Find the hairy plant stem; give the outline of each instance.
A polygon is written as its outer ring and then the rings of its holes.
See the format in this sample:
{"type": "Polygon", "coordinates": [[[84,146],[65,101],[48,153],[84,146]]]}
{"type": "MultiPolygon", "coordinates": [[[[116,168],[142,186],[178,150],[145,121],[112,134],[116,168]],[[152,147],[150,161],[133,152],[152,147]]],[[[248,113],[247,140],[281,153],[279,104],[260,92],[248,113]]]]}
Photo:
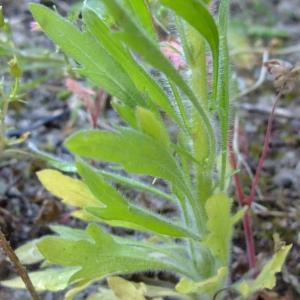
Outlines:
{"type": "Polygon", "coordinates": [[[40,300],[40,299],[34,287],[28,274],[26,270],[11,247],[9,243],[6,239],[1,229],[0,230],[0,245],[6,255],[7,255],[14,266],[17,272],[23,281],[25,285],[33,300],[40,300]]]}

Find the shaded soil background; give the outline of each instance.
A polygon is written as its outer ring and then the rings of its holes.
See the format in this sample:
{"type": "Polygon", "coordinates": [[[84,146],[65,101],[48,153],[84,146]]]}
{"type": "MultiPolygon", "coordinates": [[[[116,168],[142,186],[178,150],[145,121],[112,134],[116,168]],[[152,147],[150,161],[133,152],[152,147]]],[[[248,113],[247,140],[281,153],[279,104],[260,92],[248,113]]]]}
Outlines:
{"type": "MultiPolygon", "coordinates": [[[[294,92],[281,101],[275,119],[271,149],[266,161],[259,187],[259,192],[253,214],[253,225],[258,257],[261,264],[272,255],[274,245],[272,235],[277,232],[283,240],[294,245],[283,271],[278,277],[278,283],[274,292],[261,294],[260,299],[300,299],[300,183],[300,134],[300,88],[297,87],[294,92]]],[[[26,57],[22,66],[24,73],[23,83],[25,87],[23,98],[26,102],[14,105],[6,119],[11,127],[10,135],[17,135],[27,131],[31,132],[29,141],[41,149],[55,153],[62,157],[69,158],[68,154],[62,145],[64,139],[73,131],[89,127],[88,115],[77,99],[64,87],[64,79],[67,75],[65,63],[62,59],[56,60],[34,61],[26,57]],[[31,82],[36,84],[30,89],[31,82]]],[[[14,249],[27,241],[41,236],[50,232],[48,224],[58,223],[73,226],[85,226],[69,217],[70,210],[43,189],[36,177],[35,172],[43,168],[44,164],[40,161],[31,157],[21,156],[17,158],[0,160],[0,224],[14,249]]],[[[299,45],[297,49],[279,57],[294,64],[300,60],[300,9],[299,0],[281,1],[237,1],[232,1],[232,51],[239,52],[246,48],[254,51],[267,46],[287,48],[292,45],[299,45]]],[[[272,82],[266,79],[262,85],[247,95],[237,98],[233,103],[240,128],[239,138],[241,146],[241,154],[248,168],[254,172],[261,149],[269,111],[275,98],[275,94],[272,82]]],[[[40,49],[49,49],[53,54],[56,47],[41,33],[30,32],[31,16],[27,8],[29,1],[10,0],[1,2],[12,28],[16,48],[21,49],[25,57],[32,55],[40,49]]],[[[243,91],[254,84],[259,76],[262,64],[262,54],[232,55],[233,74],[236,78],[239,89],[243,91]]],[[[241,278],[247,271],[244,237],[241,226],[237,226],[232,253],[232,276],[234,280],[241,278]]],[[[167,205],[163,207],[144,195],[131,193],[135,199],[161,212],[173,214],[175,209],[167,205]]],[[[0,300],[30,299],[24,291],[10,290],[0,286],[0,300]]],[[[10,278],[15,273],[5,256],[0,253],[0,279],[10,278]]],[[[116,116],[108,104],[101,115],[99,126],[105,126],[117,120],[116,116]]],[[[56,1],[59,12],[66,13],[73,1],[56,1]]],[[[12,56],[1,50],[0,55],[1,65],[5,69],[12,56]]],[[[152,274],[153,278],[173,282],[177,279],[165,274],[152,274]]],[[[61,295],[46,293],[42,299],[49,300],[63,299],[61,295]]],[[[250,185],[249,177],[242,167],[243,181],[246,187],[250,185]]],[[[132,278],[138,280],[149,276],[139,275],[132,278]]],[[[52,1],[40,1],[50,5],[52,1]]],[[[269,58],[278,58],[272,54],[269,58]]],[[[86,299],[83,294],[80,299],[86,299]]]]}

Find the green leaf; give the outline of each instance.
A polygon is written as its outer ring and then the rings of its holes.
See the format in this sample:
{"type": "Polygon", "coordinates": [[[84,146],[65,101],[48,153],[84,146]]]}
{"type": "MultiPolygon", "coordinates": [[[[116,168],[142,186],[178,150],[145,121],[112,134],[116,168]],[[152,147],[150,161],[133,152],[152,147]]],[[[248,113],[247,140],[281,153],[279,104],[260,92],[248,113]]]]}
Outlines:
{"type": "Polygon", "coordinates": [[[143,271],[151,269],[154,270],[168,270],[173,272],[177,272],[185,274],[189,274],[191,270],[185,270],[180,268],[165,257],[165,261],[162,255],[154,252],[152,253],[145,248],[119,243],[108,234],[103,232],[97,225],[89,225],[86,231],[87,236],[94,241],[83,240],[77,241],[65,239],[58,237],[48,237],[43,239],[38,245],[39,251],[52,263],[67,266],[73,266],[80,267],[80,270],[71,277],[70,281],[99,279],[111,274],[118,273],[131,273],[143,271]],[[157,259],[158,255],[162,259],[157,259]]]}
{"type": "Polygon", "coordinates": [[[171,153],[162,145],[157,141],[150,137],[138,131],[130,129],[121,129],[119,133],[115,133],[98,130],[90,130],[77,132],[67,139],[65,143],[66,147],[74,154],[93,159],[112,162],[120,164],[129,172],[163,178],[186,193],[192,199],[192,195],[186,185],[183,175],[171,153]]]}
{"type": "Polygon", "coordinates": [[[77,167],[79,173],[90,190],[97,199],[106,205],[106,208],[92,207],[87,207],[86,210],[90,213],[105,220],[112,221],[123,221],[134,224],[141,228],[161,234],[178,237],[185,237],[187,236],[197,238],[197,236],[186,229],[176,224],[172,223],[153,213],[149,212],[131,204],[117,191],[110,185],[104,181],[103,177],[86,164],[78,160],[77,167]]]}
{"type": "Polygon", "coordinates": [[[74,25],[51,10],[41,5],[35,4],[31,4],[30,9],[34,17],[47,34],[63,51],[74,59],[83,67],[82,72],[84,74],[96,84],[102,87],[108,92],[126,103],[132,105],[137,102],[141,103],[143,98],[137,90],[124,68],[115,60],[113,56],[106,51],[89,33],[79,31],[74,25]],[[114,70],[114,74],[118,74],[117,78],[113,76],[111,70],[114,70]]]}
{"type": "Polygon", "coordinates": [[[152,112],[144,108],[140,107],[139,106],[136,110],[136,118],[138,122],[139,126],[142,131],[155,139],[160,142],[167,147],[169,147],[170,142],[167,130],[164,125],[162,121],[152,112]]]}
{"type": "Polygon", "coordinates": [[[206,205],[206,211],[208,219],[207,224],[208,234],[204,240],[203,245],[207,247],[218,260],[218,264],[217,267],[222,267],[227,265],[229,259],[230,251],[230,245],[232,236],[233,226],[233,221],[231,215],[231,206],[232,200],[225,194],[221,193],[212,196],[207,200],[206,205]]]}
{"type": "MultiPolygon", "coordinates": [[[[108,171],[102,170],[97,171],[106,179],[111,181],[122,185],[126,187],[133,188],[142,191],[151,193],[157,196],[162,199],[176,203],[176,199],[170,195],[158,189],[151,185],[146,184],[140,181],[114,173],[108,171]]],[[[56,168],[61,171],[68,172],[76,172],[75,164],[70,162],[61,160],[61,159],[46,152],[41,151],[31,144],[29,144],[32,151],[40,158],[44,160],[52,167],[56,168]]],[[[134,111],[133,114],[134,116],[134,111]]]]}
{"type": "Polygon", "coordinates": [[[45,188],[51,193],[59,198],[65,203],[73,206],[82,208],[88,206],[104,206],[101,202],[97,200],[82,181],[73,178],[69,176],[64,175],[58,171],[49,169],[47,169],[38,172],[37,175],[39,179],[45,188]]]}
{"type": "MultiPolygon", "coordinates": [[[[55,292],[63,290],[68,287],[69,280],[78,270],[78,268],[51,268],[39,271],[29,273],[30,278],[36,290],[40,292],[45,291],[50,291],[55,292]]],[[[25,288],[24,282],[18,277],[9,280],[1,281],[1,285],[12,288],[16,289],[21,288],[25,288]]]]}
{"type": "Polygon", "coordinates": [[[44,258],[38,250],[37,248],[37,244],[40,240],[41,239],[36,239],[31,241],[30,241],[19,247],[15,250],[15,252],[22,264],[28,265],[37,263],[43,260],[44,258]]]}
{"type": "Polygon", "coordinates": [[[286,258],[289,252],[293,245],[288,245],[282,247],[274,254],[272,258],[264,267],[260,273],[255,280],[251,281],[244,281],[237,285],[237,289],[241,292],[242,295],[246,297],[258,290],[266,288],[271,289],[275,287],[276,281],[276,276],[275,278],[276,273],[280,272],[286,258]]]}
{"type": "Polygon", "coordinates": [[[202,281],[196,282],[190,280],[186,278],[182,278],[176,286],[176,290],[181,293],[184,294],[189,294],[196,293],[200,295],[208,294],[212,295],[221,287],[225,280],[228,273],[228,268],[226,267],[221,267],[215,276],[209,278],[202,281]]]}

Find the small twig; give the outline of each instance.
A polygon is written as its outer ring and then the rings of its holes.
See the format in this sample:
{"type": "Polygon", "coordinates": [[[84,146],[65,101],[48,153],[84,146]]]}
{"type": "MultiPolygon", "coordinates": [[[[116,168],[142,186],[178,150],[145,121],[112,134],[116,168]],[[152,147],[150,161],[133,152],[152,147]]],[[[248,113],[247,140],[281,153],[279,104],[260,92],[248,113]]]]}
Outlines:
{"type": "MultiPolygon", "coordinates": [[[[235,105],[235,107],[252,112],[257,112],[263,114],[270,114],[272,110],[272,107],[257,103],[241,103],[243,104],[235,105]]],[[[300,109],[296,109],[292,110],[280,107],[278,107],[275,112],[274,115],[280,117],[280,118],[293,119],[300,119],[300,109]]]]}
{"type": "Polygon", "coordinates": [[[277,49],[267,48],[249,48],[234,50],[230,52],[230,56],[233,56],[247,54],[263,54],[266,50],[272,55],[277,55],[275,56],[281,55],[285,55],[295,53],[300,51],[300,44],[298,45],[296,45],[284,48],[277,49]]]}
{"type": "Polygon", "coordinates": [[[17,272],[23,281],[33,300],[40,300],[40,299],[34,287],[28,274],[26,270],[11,247],[9,243],[6,239],[2,231],[0,229],[0,245],[5,253],[7,255],[14,266],[17,272]]]}

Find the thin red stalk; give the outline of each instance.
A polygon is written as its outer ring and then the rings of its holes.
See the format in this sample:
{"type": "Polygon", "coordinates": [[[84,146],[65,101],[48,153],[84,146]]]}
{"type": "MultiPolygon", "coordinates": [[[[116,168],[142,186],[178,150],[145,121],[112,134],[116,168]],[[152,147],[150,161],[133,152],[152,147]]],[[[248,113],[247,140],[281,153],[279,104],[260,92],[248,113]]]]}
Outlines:
{"type": "Polygon", "coordinates": [[[275,110],[278,103],[283,93],[279,93],[273,105],[271,113],[268,119],[267,129],[266,131],[262,153],[257,166],[255,175],[251,186],[250,195],[246,198],[246,202],[249,206],[249,208],[252,204],[254,200],[256,190],[262,170],[265,160],[269,150],[272,134],[271,136],[274,116],[275,110]]]}
{"type": "MultiPolygon", "coordinates": [[[[243,217],[243,227],[245,236],[247,253],[248,261],[250,269],[251,268],[255,268],[257,260],[256,261],[255,248],[254,241],[251,223],[251,219],[248,211],[246,211],[243,217]]],[[[239,173],[235,173],[233,177],[234,177],[234,180],[236,188],[236,193],[239,203],[240,207],[242,207],[246,205],[245,200],[245,196],[243,190],[239,173]]],[[[237,170],[237,162],[233,149],[232,140],[231,138],[231,142],[229,144],[229,150],[231,167],[235,170],[237,170]]]]}

